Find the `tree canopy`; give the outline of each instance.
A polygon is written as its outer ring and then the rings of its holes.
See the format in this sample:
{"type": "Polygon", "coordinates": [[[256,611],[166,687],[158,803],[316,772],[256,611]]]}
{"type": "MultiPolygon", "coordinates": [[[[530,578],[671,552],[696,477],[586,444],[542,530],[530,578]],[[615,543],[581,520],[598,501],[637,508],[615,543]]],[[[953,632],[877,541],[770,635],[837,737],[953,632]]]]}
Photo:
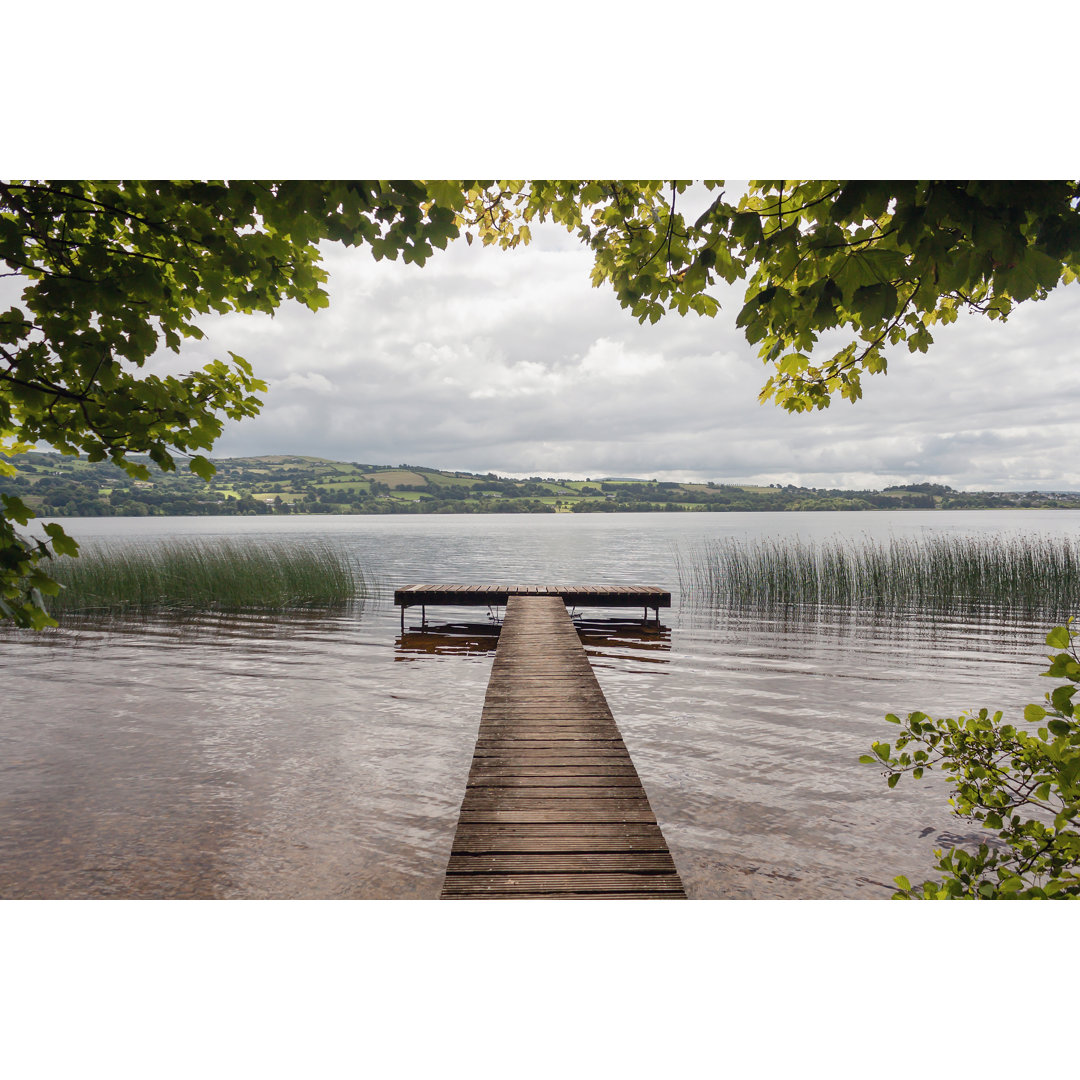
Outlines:
{"type": "MultiPolygon", "coordinates": [[[[148,468],[131,454],[147,454],[161,469],[175,470],[175,453],[190,454],[189,468],[206,478],[214,472],[205,455],[222,431],[224,419],[256,415],[264,386],[245,359],[233,353],[183,377],[162,377],[143,370],[160,347],[179,353],[184,339],[203,337],[195,319],[210,312],[271,312],[285,299],[297,300],[316,310],[328,304],[317,241],[368,244],[377,258],[389,254],[420,262],[459,232],[452,211],[429,203],[422,183],[106,182],[25,182],[0,184],[0,255],[8,274],[26,280],[20,304],[0,313],[0,450],[12,455],[39,442],[98,461],[109,458],[136,478],[146,478],[148,468]]],[[[48,625],[41,594],[56,591],[40,563],[51,551],[74,554],[76,547],[57,524],[47,526],[48,542],[32,542],[15,532],[31,515],[21,500],[5,495],[0,523],[0,615],[27,627],[48,625]]]]}
{"type": "MultiPolygon", "coordinates": [[[[964,307],[996,319],[1080,274],[1080,218],[1078,181],[760,181],[731,196],[719,181],[704,181],[709,206],[690,221],[683,212],[688,181],[0,182],[0,257],[6,274],[25,281],[20,303],[0,313],[0,450],[11,455],[41,442],[95,460],[110,459],[138,478],[147,471],[131,454],[147,454],[161,469],[175,469],[177,454],[190,455],[189,467],[206,478],[214,471],[206,457],[227,419],[255,415],[265,387],[247,360],[232,353],[182,377],[158,376],[144,369],[160,347],[179,353],[184,340],[203,336],[196,320],[207,313],[272,311],[286,299],[317,309],[328,303],[318,245],[322,240],[369,247],[373,256],[421,264],[460,235],[506,248],[529,242],[531,224],[551,219],[576,234],[594,255],[593,284],[612,286],[620,303],[640,321],[655,322],[666,313],[717,315],[720,302],[708,291],[719,281],[746,281],[744,304],[735,320],[769,369],[762,396],[793,412],[826,407],[835,395],[857,401],[863,374],[885,371],[890,346],[926,351],[934,324],[951,322],[964,307]],[[815,354],[821,334],[841,330],[849,340],[826,359],[815,354]]],[[[19,499],[4,495],[0,523],[0,616],[30,627],[48,625],[42,594],[56,590],[40,560],[76,549],[55,523],[40,543],[17,533],[32,515],[19,499]]]]}

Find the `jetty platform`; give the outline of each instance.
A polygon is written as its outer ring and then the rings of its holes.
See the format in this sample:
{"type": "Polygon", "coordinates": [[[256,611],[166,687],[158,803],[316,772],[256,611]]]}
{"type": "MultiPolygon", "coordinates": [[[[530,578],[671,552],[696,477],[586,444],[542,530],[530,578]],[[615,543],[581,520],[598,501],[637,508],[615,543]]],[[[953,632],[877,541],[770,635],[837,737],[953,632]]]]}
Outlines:
{"type": "MultiPolygon", "coordinates": [[[[686,894],[649,801],[567,610],[568,601],[557,588],[545,593],[518,593],[504,587],[479,587],[504,597],[506,611],[483,707],[476,745],[441,895],[442,899],[686,899],[686,894]]],[[[444,586],[415,586],[444,596],[444,586]]],[[[649,599],[667,595],[656,589],[649,599]]]]}
{"type": "Polygon", "coordinates": [[[660,607],[671,607],[671,595],[669,591],[650,586],[606,585],[550,585],[498,584],[455,585],[437,584],[414,584],[394,590],[394,604],[401,607],[401,629],[405,631],[405,612],[408,607],[421,606],[421,623],[426,627],[426,606],[474,606],[499,607],[506,606],[510,598],[518,596],[532,597],[551,596],[560,598],[566,607],[643,608],[643,621],[648,621],[648,612],[652,610],[658,625],[660,607]]]}

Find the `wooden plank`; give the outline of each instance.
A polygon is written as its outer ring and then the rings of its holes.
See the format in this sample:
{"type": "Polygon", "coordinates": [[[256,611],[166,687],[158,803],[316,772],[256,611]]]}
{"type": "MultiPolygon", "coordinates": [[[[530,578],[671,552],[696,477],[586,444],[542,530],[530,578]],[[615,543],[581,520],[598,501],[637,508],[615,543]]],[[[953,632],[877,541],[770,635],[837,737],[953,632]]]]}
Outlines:
{"type": "Polygon", "coordinates": [[[568,740],[540,739],[517,739],[511,738],[488,738],[474,749],[474,763],[488,767],[501,767],[525,757],[529,759],[525,764],[555,764],[559,761],[565,764],[605,764],[622,763],[625,756],[625,746],[620,744],[590,740],[587,745],[582,745],[583,740],[568,740]]]}
{"type": "Polygon", "coordinates": [[[655,898],[685,897],[680,880],[644,790],[561,597],[550,593],[550,587],[512,586],[482,714],[479,733],[442,892],[443,898],[655,898]]]}
{"type": "Polygon", "coordinates": [[[631,839],[636,844],[650,842],[656,845],[652,850],[666,850],[662,832],[656,824],[642,822],[636,823],[550,823],[532,822],[534,823],[464,824],[457,831],[455,843],[467,844],[499,840],[511,841],[517,837],[544,838],[568,844],[604,839],[631,839]]]}
{"type": "Polygon", "coordinates": [[[623,743],[602,738],[566,738],[565,729],[548,734],[516,737],[508,726],[504,728],[501,734],[490,730],[477,745],[474,754],[485,757],[494,757],[511,754],[515,756],[526,753],[536,755],[573,756],[590,755],[602,758],[622,757],[626,749],[623,743]]]}
{"type": "MultiPolygon", "coordinates": [[[[494,901],[510,899],[517,900],[536,900],[569,899],[577,901],[600,901],[634,899],[643,899],[624,893],[600,891],[574,894],[566,893],[555,894],[542,888],[534,893],[523,891],[508,893],[492,889],[467,895],[448,895],[443,899],[452,900],[490,900],[494,901]]],[[[682,892],[660,892],[650,894],[647,898],[651,900],[681,900],[686,898],[682,892]]]]}
{"type": "Polygon", "coordinates": [[[559,853],[540,853],[452,854],[447,868],[450,872],[464,874],[519,874],[525,872],[602,872],[675,874],[675,866],[670,854],[665,852],[559,853]]]}
{"type": "Polygon", "coordinates": [[[639,783],[635,769],[618,758],[601,759],[591,762],[576,760],[559,763],[537,761],[534,757],[522,762],[517,760],[507,763],[496,763],[486,757],[474,758],[469,781],[486,779],[541,777],[551,776],[562,779],[573,777],[604,777],[627,776],[639,783]]]}
{"type": "Polygon", "coordinates": [[[483,746],[478,746],[479,753],[486,755],[550,752],[555,753],[588,753],[596,751],[607,757],[625,752],[625,745],[591,737],[582,738],[564,728],[550,733],[518,738],[514,737],[510,728],[505,728],[503,735],[491,734],[485,737],[483,746]]]}
{"type": "Polygon", "coordinates": [[[573,725],[547,726],[547,730],[536,729],[516,737],[514,733],[514,724],[507,722],[500,725],[493,724],[488,727],[482,746],[478,747],[479,753],[484,756],[512,753],[516,755],[528,753],[584,753],[599,752],[601,756],[624,755],[626,750],[625,745],[600,738],[594,733],[575,731],[573,725]]]}
{"type": "Polygon", "coordinates": [[[474,751],[474,767],[505,768],[518,763],[523,767],[556,766],[560,765],[585,767],[620,765],[624,764],[625,748],[620,746],[603,746],[581,747],[578,740],[564,740],[571,745],[562,745],[551,740],[540,742],[533,740],[510,740],[508,745],[498,745],[494,742],[489,742],[474,751]]]}
{"type": "Polygon", "coordinates": [[[478,808],[474,810],[461,809],[458,822],[470,824],[499,824],[503,823],[526,824],[558,823],[582,825],[596,823],[640,823],[655,824],[656,820],[651,808],[633,809],[606,806],[599,809],[563,808],[553,809],[504,809],[478,808]]]}
{"type": "Polygon", "coordinates": [[[526,894],[547,898],[570,897],[584,893],[599,892],[624,896],[629,899],[644,899],[655,893],[668,893],[685,898],[683,887],[677,874],[598,872],[572,873],[546,872],[512,874],[504,873],[449,875],[443,890],[443,898],[471,898],[482,892],[496,892],[507,897],[526,894]]]}
{"type": "Polygon", "coordinates": [[[608,791],[620,788],[629,788],[634,791],[639,790],[641,785],[636,773],[629,771],[609,771],[605,773],[590,772],[583,774],[564,775],[561,769],[557,775],[549,770],[534,770],[524,774],[483,772],[470,774],[466,787],[479,790],[498,789],[503,790],[533,788],[539,783],[543,785],[541,790],[564,789],[576,790],[598,788],[608,791]]]}
{"type": "Polygon", "coordinates": [[[474,758],[469,777],[470,783],[488,780],[495,782],[505,779],[521,779],[530,777],[542,779],[549,776],[555,779],[564,780],[575,777],[585,779],[592,777],[628,777],[635,783],[641,783],[633,766],[618,758],[600,759],[591,763],[576,760],[560,763],[543,762],[533,755],[527,760],[495,763],[488,757],[474,758]]]}
{"type": "Polygon", "coordinates": [[[583,855],[616,854],[621,856],[628,854],[657,854],[669,857],[662,839],[658,842],[648,837],[619,836],[611,837],[551,837],[526,834],[492,837],[478,837],[466,843],[455,844],[451,855],[510,854],[537,855],[545,854],[574,856],[583,855]]]}
{"type": "Polygon", "coordinates": [[[525,765],[515,764],[504,766],[474,765],[468,779],[468,783],[478,785],[487,783],[496,784],[510,782],[519,782],[526,779],[551,777],[552,781],[569,782],[573,780],[614,782],[616,778],[626,778],[634,784],[639,783],[636,772],[632,766],[627,766],[620,762],[612,764],[584,765],[577,763],[552,766],[533,763],[525,765]]]}
{"type": "Polygon", "coordinates": [[[461,812],[500,811],[514,811],[531,812],[539,815],[550,812],[561,812],[566,813],[610,810],[615,813],[651,812],[647,799],[621,798],[617,795],[599,794],[595,797],[579,797],[569,793],[562,797],[548,797],[509,793],[496,795],[476,794],[470,791],[463,800],[461,812]]]}

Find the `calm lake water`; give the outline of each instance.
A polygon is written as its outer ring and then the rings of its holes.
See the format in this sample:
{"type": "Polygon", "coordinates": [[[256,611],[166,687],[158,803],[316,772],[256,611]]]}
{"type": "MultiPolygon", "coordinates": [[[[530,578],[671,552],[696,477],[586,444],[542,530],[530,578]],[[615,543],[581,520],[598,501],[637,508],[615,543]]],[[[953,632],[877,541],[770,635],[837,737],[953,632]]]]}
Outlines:
{"type": "Polygon", "coordinates": [[[437,898],[472,755],[493,650],[461,641],[434,650],[401,633],[391,590],[414,581],[473,583],[493,580],[662,585],[674,593],[661,641],[610,638],[586,646],[691,898],[886,898],[896,873],[919,879],[931,872],[933,849],[977,834],[947,812],[947,788],[933,775],[889,790],[877,769],[856,762],[874,739],[893,740],[886,712],[952,715],[971,707],[1017,708],[1042,698],[1045,624],[926,616],[807,618],[711,610],[679,595],[676,556],[721,536],[908,537],[932,532],[1077,534],[1080,516],[1072,511],[375,517],[65,519],[67,531],[85,544],[149,544],[179,537],[319,538],[344,546],[361,564],[374,594],[341,613],[74,622],[56,632],[0,634],[0,815],[0,898],[437,898]]]}

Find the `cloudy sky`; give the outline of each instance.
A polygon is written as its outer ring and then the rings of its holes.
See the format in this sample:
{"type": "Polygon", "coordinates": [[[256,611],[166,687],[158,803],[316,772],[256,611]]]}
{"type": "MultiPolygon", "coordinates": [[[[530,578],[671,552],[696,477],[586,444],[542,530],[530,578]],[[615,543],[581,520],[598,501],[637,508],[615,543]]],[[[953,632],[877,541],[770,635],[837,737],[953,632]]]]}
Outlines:
{"type": "MultiPolygon", "coordinates": [[[[1036,18],[1012,20],[1007,36],[973,24],[967,6],[915,0],[902,19],[841,0],[826,23],[804,5],[769,27],[768,54],[762,54],[759,10],[711,4],[660,27],[653,6],[630,0],[613,20],[608,6],[558,0],[514,33],[492,26],[494,47],[476,52],[454,6],[411,8],[406,51],[397,10],[353,5],[337,17],[335,36],[364,62],[330,63],[324,18],[295,19],[289,8],[252,22],[247,6],[197,0],[185,21],[124,5],[138,16],[110,21],[109,32],[153,30],[154,76],[133,96],[126,65],[101,65],[85,40],[99,9],[57,22],[48,6],[25,6],[26,40],[47,34],[54,68],[79,72],[95,86],[93,124],[65,93],[39,87],[37,49],[16,50],[31,123],[12,144],[12,175],[135,176],[680,175],[1076,175],[1073,109],[1068,94],[998,94],[991,109],[943,109],[945,102],[967,101],[989,72],[1008,69],[1011,85],[1039,84],[1047,71],[1068,70],[1075,35],[1046,31],[1075,21],[1075,5],[1049,0],[1036,18]],[[833,58],[916,56],[935,78],[905,82],[900,124],[893,77],[860,79],[857,93],[842,93],[819,63],[815,41],[833,58]],[[619,81],[654,65],[660,45],[677,57],[664,89],[619,81]],[[719,39],[725,41],[723,71],[700,60],[719,39]],[[189,56],[197,54],[214,79],[188,79],[189,56]],[[826,113],[792,110],[794,100],[817,100],[826,113]],[[234,118],[221,102],[247,103],[234,118]],[[573,59],[555,70],[554,54],[573,59]]],[[[421,268],[373,261],[366,250],[327,249],[331,308],[315,314],[288,304],[273,318],[237,315],[203,322],[210,341],[185,346],[183,371],[235,350],[271,385],[261,417],[228,426],[216,455],[291,453],[378,464],[414,464],[515,475],[636,476],[859,487],[932,480],[963,489],[1080,489],[1080,429],[1071,421],[1080,401],[1080,285],[1061,288],[1042,304],[1023,304],[1004,326],[972,315],[934,331],[936,343],[925,357],[895,349],[888,375],[865,378],[863,401],[797,417],[756,401],[767,372],[734,326],[741,296],[717,290],[724,307],[716,319],[670,315],[655,326],[639,326],[607,290],[590,287],[588,253],[559,227],[536,228],[531,246],[507,253],[457,242],[421,268]]]]}
{"type": "Polygon", "coordinates": [[[421,267],[373,260],[365,249],[326,248],[331,306],[317,313],[289,304],[273,316],[230,316],[203,322],[209,341],[186,346],[181,367],[195,366],[230,349],[250,360],[270,385],[260,417],[229,425],[214,455],[302,454],[375,464],[409,464],[513,475],[606,476],[794,483],[820,487],[877,487],[896,482],[936,481],[961,489],[1050,490],[1080,488],[1080,430],[1074,420],[1080,400],[1080,286],[1062,287],[1043,303],[1022,305],[1005,325],[971,315],[934,331],[936,343],[926,356],[895,349],[888,374],[864,379],[864,400],[797,417],[756,401],[767,371],[735,326],[741,291],[718,291],[724,309],[715,319],[669,314],[655,326],[640,326],[607,289],[591,287],[589,253],[559,226],[535,228],[533,244],[510,253],[457,242],[421,267]]]}

